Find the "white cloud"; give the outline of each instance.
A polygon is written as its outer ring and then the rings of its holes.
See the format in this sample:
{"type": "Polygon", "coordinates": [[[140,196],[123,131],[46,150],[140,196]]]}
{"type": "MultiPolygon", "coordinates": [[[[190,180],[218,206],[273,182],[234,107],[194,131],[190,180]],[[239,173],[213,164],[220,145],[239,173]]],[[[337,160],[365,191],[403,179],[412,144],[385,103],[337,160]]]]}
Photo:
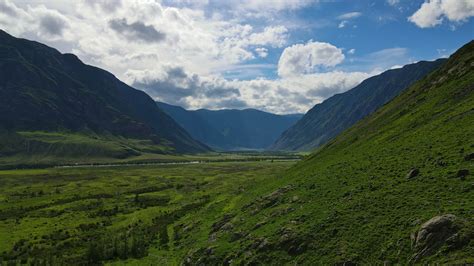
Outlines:
{"type": "Polygon", "coordinates": [[[310,41],[305,44],[296,44],[286,48],[281,55],[278,65],[278,72],[279,76],[284,77],[292,76],[311,73],[319,66],[328,67],[334,66],[340,63],[344,60],[344,56],[342,50],[328,43],[310,41]]]}
{"type": "Polygon", "coordinates": [[[268,49],[261,47],[257,48],[256,47],[255,51],[259,57],[264,58],[268,56],[268,49]]]}
{"type": "Polygon", "coordinates": [[[348,21],[344,21],[346,20],[342,21],[341,21],[338,26],[338,28],[343,28],[347,25],[348,21]]]}
{"type": "Polygon", "coordinates": [[[424,2],[421,6],[413,15],[408,18],[408,20],[414,23],[421,28],[427,28],[436,26],[442,23],[444,18],[449,19],[447,20],[460,23],[464,22],[474,15],[474,1],[470,0],[433,0],[424,2]]]}
{"type": "MultiPolygon", "coordinates": [[[[167,2],[134,0],[122,1],[103,0],[99,1],[86,0],[70,2],[45,0],[19,1],[0,0],[0,27],[13,35],[36,40],[57,48],[63,52],[72,52],[85,62],[108,70],[127,83],[145,91],[157,100],[182,105],[189,108],[238,108],[251,107],[278,113],[305,112],[315,104],[336,93],[350,89],[369,76],[369,73],[333,71],[332,67],[344,61],[342,50],[328,43],[311,42],[289,46],[282,52],[278,68],[274,65],[251,64],[256,57],[267,57],[270,49],[281,48],[287,46],[290,35],[288,28],[275,22],[251,25],[240,18],[231,19],[216,13],[210,16],[199,6],[206,6],[209,2],[205,0],[191,0],[171,1],[175,6],[166,5],[167,2]],[[275,79],[253,78],[277,69],[280,76],[275,79]],[[327,73],[315,73],[323,70],[327,73]]],[[[257,1],[236,0],[218,2],[239,11],[243,8],[255,13],[294,10],[309,5],[314,1],[296,0],[292,1],[274,0],[257,1]]]]}
{"type": "Polygon", "coordinates": [[[231,0],[230,3],[243,9],[257,11],[263,11],[274,10],[278,11],[287,9],[292,10],[299,9],[309,5],[316,1],[312,0],[289,0],[291,1],[285,0],[261,0],[257,1],[253,0],[231,0]]]}
{"type": "Polygon", "coordinates": [[[278,26],[274,27],[267,27],[261,32],[251,34],[248,39],[248,45],[269,45],[273,47],[281,47],[286,44],[287,38],[288,40],[287,28],[283,26],[278,26]]]}
{"type": "Polygon", "coordinates": [[[399,4],[400,2],[400,0],[387,0],[387,3],[392,6],[395,6],[399,4]]]}
{"type": "Polygon", "coordinates": [[[363,14],[360,12],[348,12],[350,13],[346,13],[341,15],[337,17],[340,20],[345,20],[354,19],[361,16],[363,14]]]}
{"type": "MultiPolygon", "coordinates": [[[[360,12],[351,12],[340,15],[336,18],[342,21],[338,24],[338,28],[342,28],[346,27],[349,23],[349,20],[351,20],[359,17],[363,14],[360,12]]],[[[356,26],[357,25],[354,25],[354,29],[356,26]]]]}
{"type": "Polygon", "coordinates": [[[348,54],[355,54],[356,49],[355,51],[355,49],[350,49],[348,52],[348,54]]]}

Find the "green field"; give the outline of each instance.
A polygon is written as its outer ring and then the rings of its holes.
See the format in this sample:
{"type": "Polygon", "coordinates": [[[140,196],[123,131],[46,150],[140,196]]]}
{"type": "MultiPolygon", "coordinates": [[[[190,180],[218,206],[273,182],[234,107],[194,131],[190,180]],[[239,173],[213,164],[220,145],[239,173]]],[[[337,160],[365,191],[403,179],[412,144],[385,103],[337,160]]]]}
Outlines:
{"type": "Polygon", "coordinates": [[[137,261],[172,264],[180,264],[188,253],[206,246],[210,241],[213,224],[221,219],[223,214],[236,211],[249,199],[257,198],[252,187],[263,187],[279,178],[281,173],[295,162],[262,161],[258,162],[230,162],[176,165],[58,168],[27,170],[12,170],[0,171],[0,253],[2,262],[67,264],[104,263],[132,263],[137,261]]]}

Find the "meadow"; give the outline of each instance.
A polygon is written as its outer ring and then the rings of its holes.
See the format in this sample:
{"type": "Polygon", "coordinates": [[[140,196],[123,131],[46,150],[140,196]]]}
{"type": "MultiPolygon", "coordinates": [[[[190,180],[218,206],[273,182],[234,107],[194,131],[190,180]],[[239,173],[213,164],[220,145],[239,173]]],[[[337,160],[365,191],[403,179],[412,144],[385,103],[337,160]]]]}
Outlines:
{"type": "Polygon", "coordinates": [[[251,195],[253,187],[262,186],[278,178],[294,161],[276,161],[219,162],[196,164],[84,167],[15,170],[0,171],[0,254],[0,262],[14,265],[18,263],[39,264],[88,264],[150,262],[169,264],[180,264],[188,252],[208,243],[213,228],[222,215],[242,207],[242,199],[252,199],[259,195],[251,195]]]}

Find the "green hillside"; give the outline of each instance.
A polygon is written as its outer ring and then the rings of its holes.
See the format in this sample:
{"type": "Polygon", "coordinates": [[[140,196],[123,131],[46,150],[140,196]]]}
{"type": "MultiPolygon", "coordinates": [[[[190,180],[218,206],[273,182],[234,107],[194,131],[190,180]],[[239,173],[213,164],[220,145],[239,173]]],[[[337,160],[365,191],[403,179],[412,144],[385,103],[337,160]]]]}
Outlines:
{"type": "Polygon", "coordinates": [[[307,159],[288,170],[283,176],[264,186],[257,187],[249,193],[260,196],[253,198],[245,198],[233,209],[216,219],[214,225],[208,229],[210,241],[201,242],[188,253],[187,261],[208,264],[218,263],[223,261],[250,264],[292,264],[376,263],[438,262],[443,263],[474,263],[474,186],[472,174],[474,170],[474,42],[470,42],[455,53],[441,68],[415,84],[401,95],[314,153],[307,159]],[[453,214],[441,227],[432,226],[434,233],[424,242],[415,242],[417,232],[423,224],[435,216],[453,214]]]}

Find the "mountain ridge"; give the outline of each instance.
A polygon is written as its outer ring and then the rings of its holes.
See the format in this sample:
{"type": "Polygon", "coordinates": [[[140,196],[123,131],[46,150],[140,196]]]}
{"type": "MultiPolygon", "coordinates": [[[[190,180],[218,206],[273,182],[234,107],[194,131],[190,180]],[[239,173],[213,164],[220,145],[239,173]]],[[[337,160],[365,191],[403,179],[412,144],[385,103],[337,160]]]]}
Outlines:
{"type": "Polygon", "coordinates": [[[440,59],[433,61],[421,61],[417,63],[407,65],[401,68],[388,70],[378,75],[368,78],[355,87],[343,93],[337,94],[316,105],[312,108],[294,125],[283,133],[279,138],[270,148],[272,150],[307,151],[318,147],[337,135],[347,128],[351,126],[361,119],[374,112],[381,106],[398,95],[406,88],[442,64],[447,59],[440,59]]]}
{"type": "Polygon", "coordinates": [[[283,130],[287,128],[299,119],[302,115],[297,114],[281,115],[274,114],[251,108],[241,110],[237,109],[210,110],[206,109],[188,110],[181,107],[159,102],[158,101],[157,105],[172,117],[196,139],[216,149],[229,150],[264,149],[270,145],[278,136],[283,130]]]}
{"type": "MultiPolygon", "coordinates": [[[[209,151],[208,147],[196,141],[167,115],[155,105],[153,100],[142,91],[132,88],[116,78],[113,74],[97,67],[85,64],[76,56],[72,54],[62,54],[55,49],[34,41],[14,37],[0,29],[0,119],[3,130],[12,131],[81,132],[93,132],[100,135],[106,135],[110,134],[127,138],[147,140],[151,141],[150,146],[162,147],[161,151],[154,149],[158,152],[196,152],[209,151]]],[[[133,150],[137,147],[126,147],[123,143],[115,146],[122,146],[126,150],[133,150]]]]}

